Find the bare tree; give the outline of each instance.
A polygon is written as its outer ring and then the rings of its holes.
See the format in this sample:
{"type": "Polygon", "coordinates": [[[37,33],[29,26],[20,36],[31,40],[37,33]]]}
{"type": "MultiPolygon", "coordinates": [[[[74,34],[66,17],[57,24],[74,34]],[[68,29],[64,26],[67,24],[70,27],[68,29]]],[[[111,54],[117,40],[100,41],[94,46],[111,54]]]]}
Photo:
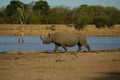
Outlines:
{"type": "Polygon", "coordinates": [[[23,4],[20,12],[20,23],[21,25],[20,29],[21,37],[19,34],[18,39],[19,44],[20,43],[22,38],[22,43],[24,43],[24,26],[25,22],[24,13],[24,8],[23,4]]]}

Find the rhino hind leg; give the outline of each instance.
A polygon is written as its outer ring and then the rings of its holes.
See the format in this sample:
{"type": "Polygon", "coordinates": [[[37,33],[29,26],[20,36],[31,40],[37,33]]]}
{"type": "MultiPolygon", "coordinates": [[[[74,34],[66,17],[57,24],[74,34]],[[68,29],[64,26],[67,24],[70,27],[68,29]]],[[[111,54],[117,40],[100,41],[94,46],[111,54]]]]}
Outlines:
{"type": "Polygon", "coordinates": [[[89,45],[87,44],[83,44],[83,46],[84,46],[89,50],[87,51],[91,51],[89,45]]]}

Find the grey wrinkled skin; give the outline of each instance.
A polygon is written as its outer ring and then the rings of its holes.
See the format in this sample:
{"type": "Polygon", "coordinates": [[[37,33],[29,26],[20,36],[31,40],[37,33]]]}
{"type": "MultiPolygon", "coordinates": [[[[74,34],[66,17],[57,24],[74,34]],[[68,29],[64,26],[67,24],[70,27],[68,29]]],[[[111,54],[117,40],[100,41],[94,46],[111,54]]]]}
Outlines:
{"type": "Polygon", "coordinates": [[[57,33],[48,34],[48,36],[43,38],[43,37],[40,36],[41,39],[44,45],[45,44],[54,43],[55,45],[54,53],[55,51],[56,53],[56,50],[60,47],[62,47],[65,51],[66,52],[67,52],[67,48],[65,47],[71,47],[77,45],[78,45],[78,50],[76,51],[80,51],[81,50],[81,46],[85,46],[88,50],[89,52],[90,50],[89,45],[87,43],[86,37],[83,35],[79,33],[69,34],[68,33],[56,32],[57,33]]]}

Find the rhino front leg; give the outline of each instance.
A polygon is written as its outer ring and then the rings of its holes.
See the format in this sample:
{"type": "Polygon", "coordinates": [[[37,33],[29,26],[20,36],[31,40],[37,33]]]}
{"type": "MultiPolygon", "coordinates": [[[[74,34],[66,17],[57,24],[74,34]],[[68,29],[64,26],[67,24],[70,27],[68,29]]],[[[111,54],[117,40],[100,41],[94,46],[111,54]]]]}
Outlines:
{"type": "Polygon", "coordinates": [[[78,44],[78,51],[77,49],[78,52],[82,50],[81,49],[82,46],[79,42],[78,44]]]}
{"type": "Polygon", "coordinates": [[[65,51],[66,53],[67,51],[67,49],[65,45],[62,45],[62,46],[65,51]]]}
{"type": "Polygon", "coordinates": [[[56,50],[61,46],[56,44],[55,43],[55,47],[54,51],[56,54],[56,50]]]}

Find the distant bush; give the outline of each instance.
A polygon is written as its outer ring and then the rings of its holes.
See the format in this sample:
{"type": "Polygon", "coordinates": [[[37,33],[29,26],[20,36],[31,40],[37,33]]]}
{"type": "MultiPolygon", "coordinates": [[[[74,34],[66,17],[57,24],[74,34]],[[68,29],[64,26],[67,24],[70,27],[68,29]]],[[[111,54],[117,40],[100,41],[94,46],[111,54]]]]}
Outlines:
{"type": "Polygon", "coordinates": [[[69,7],[63,6],[59,6],[53,7],[51,8],[47,2],[48,1],[43,0],[35,1],[37,2],[32,2],[28,4],[25,4],[19,0],[11,0],[9,4],[4,8],[0,8],[0,24],[8,23],[12,24],[16,24],[20,23],[20,9],[24,7],[24,16],[26,24],[69,24],[75,24],[75,28],[80,29],[84,28],[85,25],[91,24],[95,24],[97,28],[105,27],[106,26],[110,27],[116,24],[120,24],[120,10],[114,7],[105,7],[97,5],[90,5],[84,4],[78,7],[71,9],[69,7]],[[16,8],[13,8],[14,7],[16,8]]]}

